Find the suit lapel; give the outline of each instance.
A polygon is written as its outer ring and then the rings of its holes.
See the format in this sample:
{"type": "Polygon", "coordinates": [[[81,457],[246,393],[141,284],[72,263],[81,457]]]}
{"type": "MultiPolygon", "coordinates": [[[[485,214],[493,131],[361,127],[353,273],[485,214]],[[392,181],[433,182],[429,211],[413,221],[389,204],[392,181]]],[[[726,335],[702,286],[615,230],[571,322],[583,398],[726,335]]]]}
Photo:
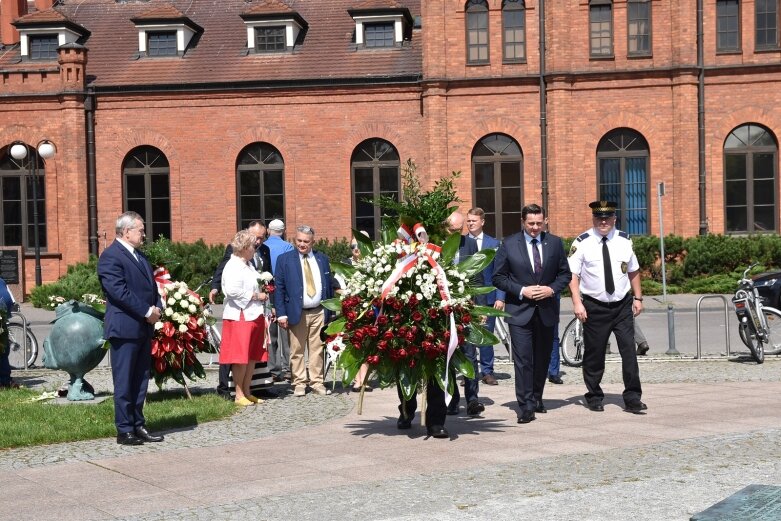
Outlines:
{"type": "Polygon", "coordinates": [[[117,241],[115,241],[122,254],[128,259],[130,263],[134,265],[144,276],[145,280],[153,281],[153,276],[151,273],[151,265],[149,268],[149,263],[141,253],[137,253],[138,257],[139,257],[137,262],[132,253],[123,245],[117,241]]]}

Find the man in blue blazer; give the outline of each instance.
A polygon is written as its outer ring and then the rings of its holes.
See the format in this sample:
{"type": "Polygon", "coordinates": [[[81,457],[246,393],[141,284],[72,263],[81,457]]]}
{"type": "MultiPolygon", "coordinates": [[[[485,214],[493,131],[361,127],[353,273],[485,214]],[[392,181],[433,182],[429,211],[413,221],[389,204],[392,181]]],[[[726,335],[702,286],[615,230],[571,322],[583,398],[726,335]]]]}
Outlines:
{"type": "Polygon", "coordinates": [[[97,268],[98,275],[107,303],[104,325],[104,334],[111,344],[111,364],[114,389],[114,408],[117,433],[117,443],[125,445],[140,445],[146,442],[163,442],[163,437],[150,434],[146,428],[143,410],[150,374],[151,358],[151,341],[154,331],[154,325],[160,318],[162,305],[149,261],[138,249],[143,244],[145,236],[143,219],[138,213],[130,211],[124,213],[117,218],[115,227],[116,239],[100,256],[97,268]]]}
{"type": "Polygon", "coordinates": [[[561,239],[543,231],[546,221],[544,208],[532,203],[522,209],[522,215],[524,231],[506,238],[497,252],[493,282],[496,287],[506,292],[506,311],[511,315],[507,320],[510,332],[515,370],[516,397],[519,405],[518,423],[528,423],[535,419],[535,414],[548,412],[541,401],[549,364],[554,333],[553,329],[558,320],[558,304],[555,296],[567,286],[572,277],[561,239]]]}
{"type": "MultiPolygon", "coordinates": [[[[483,232],[485,221],[485,213],[482,208],[476,207],[469,210],[467,214],[466,223],[469,234],[477,243],[478,251],[485,249],[497,249],[501,243],[495,238],[483,232]]],[[[494,345],[489,345],[479,346],[480,360],[480,376],[486,385],[498,385],[494,372],[494,345]]],[[[505,292],[501,290],[496,290],[484,295],[479,295],[474,299],[478,305],[490,306],[503,311],[505,304],[505,292]]],[[[495,262],[493,262],[482,271],[480,282],[487,287],[493,285],[492,281],[495,270],[495,262]]],[[[491,333],[495,330],[496,317],[487,317],[485,326],[491,333]]]]}
{"type": "Polygon", "coordinates": [[[304,357],[308,347],[308,357],[309,385],[313,393],[320,395],[328,394],[324,385],[324,345],[319,333],[330,317],[320,302],[333,296],[332,280],[329,259],[321,253],[312,251],[314,240],[314,229],[308,226],[297,226],[294,244],[296,249],[282,254],[277,258],[275,269],[275,285],[274,300],[279,326],[290,331],[290,360],[295,396],[302,396],[306,395],[307,375],[307,368],[304,357]]]}

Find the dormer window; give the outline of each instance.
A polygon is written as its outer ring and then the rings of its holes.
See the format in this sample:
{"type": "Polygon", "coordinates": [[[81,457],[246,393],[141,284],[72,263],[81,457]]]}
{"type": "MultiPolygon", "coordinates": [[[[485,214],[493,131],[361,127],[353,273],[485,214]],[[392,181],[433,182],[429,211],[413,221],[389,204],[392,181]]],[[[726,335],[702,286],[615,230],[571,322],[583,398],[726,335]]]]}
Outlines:
{"type": "Polygon", "coordinates": [[[58,57],[57,49],[61,46],[72,43],[80,43],[79,41],[88,37],[90,33],[87,29],[73,22],[54,8],[49,10],[40,11],[26,15],[13,22],[20,35],[20,52],[22,60],[56,61],[58,57]]]}
{"type": "Polygon", "coordinates": [[[146,33],[147,37],[147,54],[150,56],[175,56],[178,54],[176,38],[176,31],[150,31],[146,33]]]}
{"type": "Polygon", "coordinates": [[[355,22],[355,43],[358,48],[389,48],[402,46],[404,41],[410,39],[413,20],[409,10],[405,8],[363,8],[347,10],[355,22]]]}
{"type": "Polygon", "coordinates": [[[255,37],[255,52],[260,53],[272,53],[285,52],[288,46],[286,40],[286,27],[282,25],[280,26],[258,27],[254,27],[255,37]]]}
{"type": "Polygon", "coordinates": [[[203,29],[171,5],[164,5],[146,12],[131,20],[138,30],[138,52],[139,56],[162,57],[180,56],[184,55],[190,43],[195,35],[201,33],[203,29]]]}
{"type": "Polygon", "coordinates": [[[32,60],[56,60],[58,57],[57,49],[59,46],[59,36],[56,34],[43,34],[39,35],[31,35],[28,37],[29,53],[29,58],[32,60]]]}

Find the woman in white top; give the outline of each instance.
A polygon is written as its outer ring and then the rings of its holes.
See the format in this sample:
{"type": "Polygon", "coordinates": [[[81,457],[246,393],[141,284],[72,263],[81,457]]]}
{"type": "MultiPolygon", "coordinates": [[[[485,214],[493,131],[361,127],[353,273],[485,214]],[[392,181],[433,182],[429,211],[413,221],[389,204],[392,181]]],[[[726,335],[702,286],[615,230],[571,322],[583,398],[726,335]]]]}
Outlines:
{"type": "Polygon", "coordinates": [[[253,405],[259,401],[250,393],[250,388],[255,362],[267,360],[267,352],[264,345],[264,304],[268,299],[268,295],[260,290],[258,281],[259,275],[250,262],[255,252],[255,236],[246,229],[238,232],[231,243],[233,253],[222,274],[221,286],[224,294],[223,327],[220,351],[220,364],[231,364],[236,393],[234,402],[243,406],[253,405]]]}

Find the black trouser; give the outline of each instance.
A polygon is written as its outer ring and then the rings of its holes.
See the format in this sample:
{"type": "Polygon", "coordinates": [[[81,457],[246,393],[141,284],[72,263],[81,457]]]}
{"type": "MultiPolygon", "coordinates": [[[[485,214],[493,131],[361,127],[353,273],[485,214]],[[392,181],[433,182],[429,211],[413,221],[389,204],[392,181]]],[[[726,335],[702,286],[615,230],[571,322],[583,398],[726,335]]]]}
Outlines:
{"type": "MultiPolygon", "coordinates": [[[[426,386],[427,399],[426,414],[426,423],[427,427],[438,426],[444,426],[446,417],[445,393],[439,386],[437,382],[429,381],[426,386]]],[[[398,409],[403,416],[406,408],[406,417],[412,420],[417,408],[417,395],[413,396],[410,400],[405,401],[400,387],[397,383],[397,391],[400,403],[398,409]]]]}
{"type": "Polygon", "coordinates": [[[533,316],[528,323],[523,326],[509,324],[514,366],[516,398],[519,405],[519,417],[525,412],[533,412],[537,401],[541,401],[547,376],[554,335],[553,326],[545,326],[539,315],[539,310],[535,309],[533,316]]]}
{"type": "Polygon", "coordinates": [[[584,297],[583,301],[587,314],[587,319],[583,326],[584,341],[583,370],[584,382],[587,388],[586,399],[588,403],[601,403],[604,397],[600,384],[604,373],[606,345],[611,333],[615,335],[622,360],[622,373],[624,385],[623,398],[625,403],[640,399],[642,394],[637,359],[634,342],[634,322],[631,293],[622,300],[612,303],[604,303],[589,297],[584,297]]]}

